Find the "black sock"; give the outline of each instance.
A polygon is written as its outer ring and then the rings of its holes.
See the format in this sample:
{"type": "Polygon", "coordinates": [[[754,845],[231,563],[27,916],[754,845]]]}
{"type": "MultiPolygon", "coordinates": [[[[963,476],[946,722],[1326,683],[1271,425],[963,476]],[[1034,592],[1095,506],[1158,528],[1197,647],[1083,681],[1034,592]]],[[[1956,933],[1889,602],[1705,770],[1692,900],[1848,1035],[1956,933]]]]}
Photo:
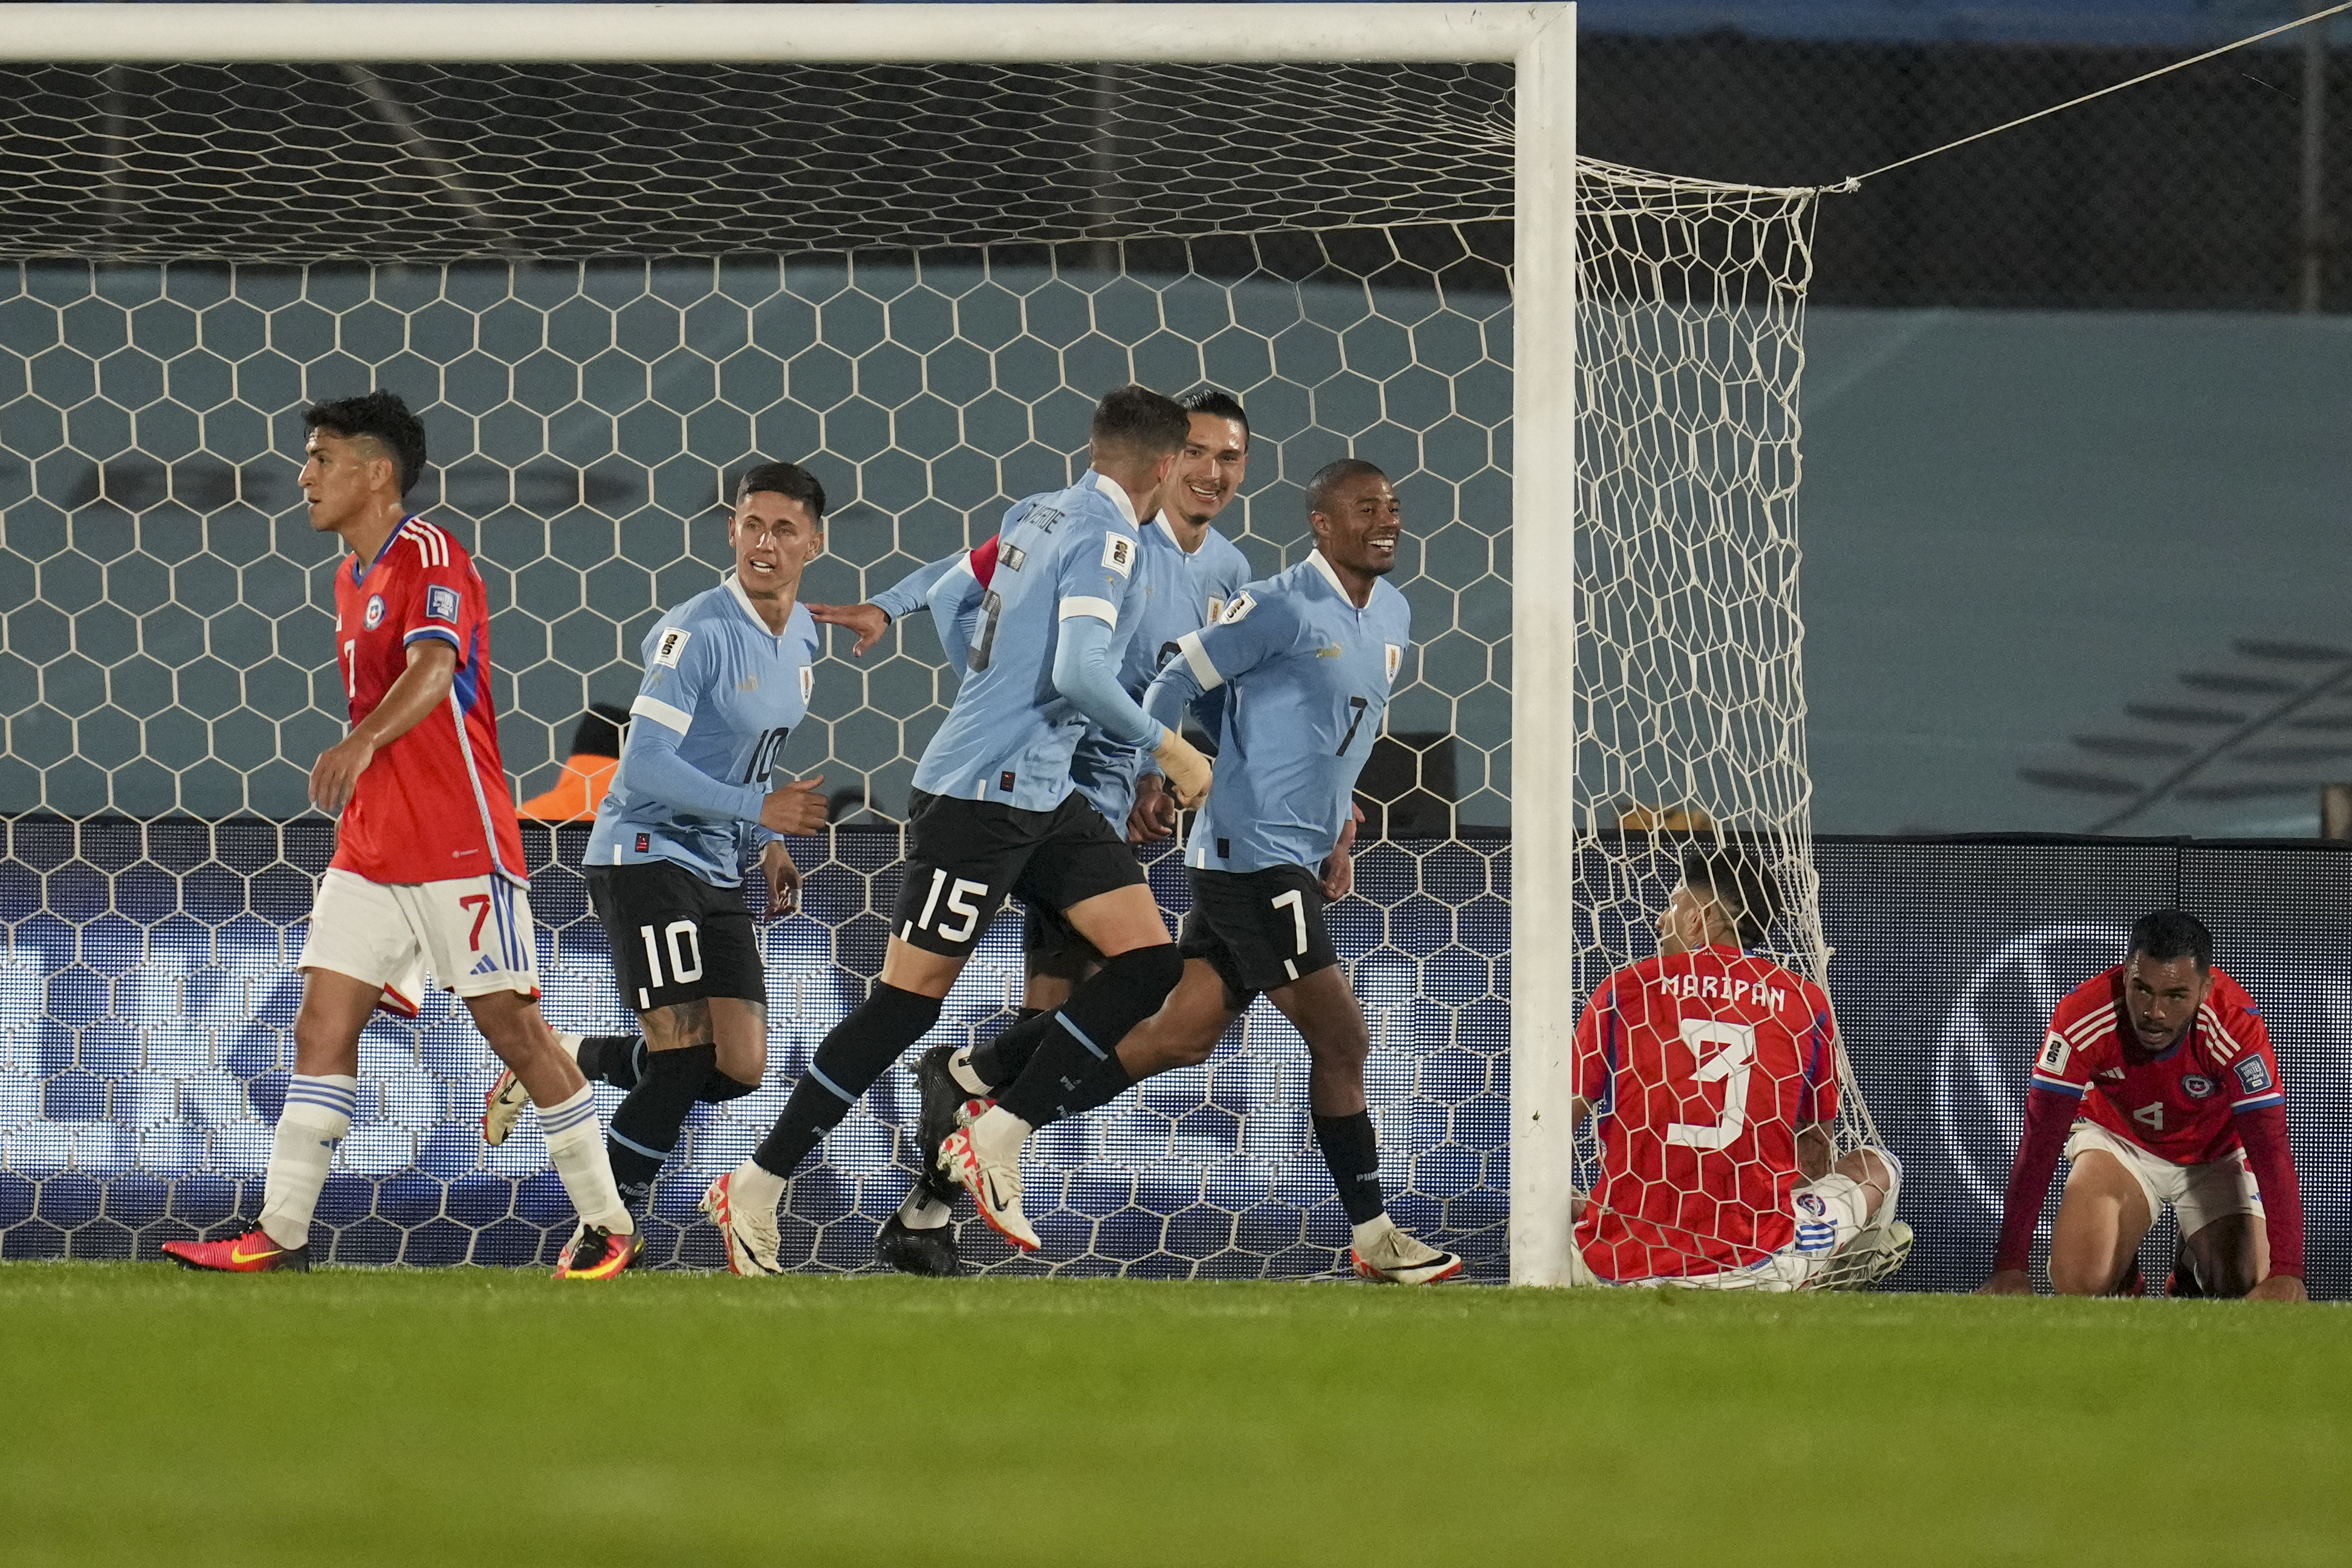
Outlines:
{"type": "MultiPolygon", "coordinates": [[[[1003,1108],[1034,1127],[1076,1113],[1089,1090],[1100,1089],[1095,1069],[1117,1065],[1116,1050],[1120,1039],[1156,1011],[1182,975],[1183,963],[1173,944],[1164,943],[1120,953],[1077,987],[1067,1003],[1055,1014],[1032,1060],[1016,1079],[998,1095],[1003,1108]]],[[[1122,1082],[1109,1091],[1114,1095],[1126,1086],[1122,1082]]]]}
{"type": "Polygon", "coordinates": [[[591,1081],[603,1081],[629,1091],[635,1088],[640,1079],[647,1053],[642,1035],[605,1035],[583,1037],[577,1061],[583,1075],[591,1081]]]}
{"type": "Polygon", "coordinates": [[[721,1103],[751,1093],[761,1086],[758,1082],[744,1083],[713,1066],[698,1089],[697,1100],[710,1103],[721,1103]]]}
{"type": "Polygon", "coordinates": [[[871,1085],[933,1026],[941,1012],[941,1001],[877,982],[867,998],[826,1035],[772,1129],[754,1152],[753,1160],[770,1173],[788,1177],[871,1085]]]}
{"type": "Polygon", "coordinates": [[[650,1054],[645,1073],[616,1110],[607,1136],[608,1157],[621,1197],[634,1214],[644,1214],[656,1174],[675,1146],[681,1126],[695,1102],[697,1091],[715,1059],[715,1047],[705,1045],[650,1054]]]}
{"type": "Polygon", "coordinates": [[[1044,1037],[1046,1026],[1039,1020],[1050,1020],[1050,1011],[1024,1006],[1017,1011],[1014,1022],[1000,1034],[974,1047],[966,1060],[971,1071],[993,1090],[1020,1078],[1044,1037]]]}
{"type": "Polygon", "coordinates": [[[1368,1110],[1342,1116],[1312,1115],[1314,1135],[1350,1224],[1360,1224],[1385,1212],[1380,1176],[1380,1158],[1374,1128],[1368,1110]]]}

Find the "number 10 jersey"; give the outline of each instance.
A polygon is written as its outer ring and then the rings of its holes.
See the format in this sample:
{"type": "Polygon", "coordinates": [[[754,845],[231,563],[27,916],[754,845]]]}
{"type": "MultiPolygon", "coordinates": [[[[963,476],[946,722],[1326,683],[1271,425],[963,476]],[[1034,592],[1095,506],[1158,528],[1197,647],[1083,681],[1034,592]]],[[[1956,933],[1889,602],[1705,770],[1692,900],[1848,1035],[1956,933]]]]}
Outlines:
{"type": "Polygon", "coordinates": [[[1595,1107],[1601,1148],[1601,1171],[1575,1228],[1575,1240],[1591,1271],[1610,1281],[1698,1276],[1750,1267],[1795,1239],[1796,1138],[1801,1126],[1833,1120],[1839,1102],[1835,1036],[1828,998],[1819,986],[1759,956],[1712,947],[1644,960],[1613,973],[1600,986],[1580,1019],[1573,1058],[1577,1096],[1595,1107]]]}

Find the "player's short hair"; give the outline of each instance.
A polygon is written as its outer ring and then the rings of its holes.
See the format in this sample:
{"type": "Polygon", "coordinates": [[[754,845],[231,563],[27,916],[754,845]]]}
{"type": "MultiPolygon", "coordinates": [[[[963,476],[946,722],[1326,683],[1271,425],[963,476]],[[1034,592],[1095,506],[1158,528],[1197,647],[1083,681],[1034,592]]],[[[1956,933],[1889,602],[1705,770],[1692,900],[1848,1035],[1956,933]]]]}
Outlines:
{"type": "Polygon", "coordinates": [[[1685,845],[1679,855],[1683,883],[1715,899],[1733,918],[1743,947],[1759,946],[1781,914],[1782,901],[1777,879],[1748,848],[1736,844],[1695,842],[1685,845]]]}
{"type": "Polygon", "coordinates": [[[322,430],[347,439],[371,439],[393,460],[400,495],[405,496],[420,478],[428,457],[424,428],[397,393],[380,388],[362,395],[320,402],[306,408],[302,416],[306,431],[322,430]]]}
{"type": "Polygon", "coordinates": [[[812,473],[796,464],[786,462],[761,463],[745,471],[736,486],[735,503],[738,507],[754,492],[776,493],[804,503],[816,525],[822,527],[826,507],[825,494],[820,482],[812,473]]]}
{"type": "Polygon", "coordinates": [[[1343,458],[1328,464],[1315,473],[1307,482],[1306,495],[1308,510],[1331,515],[1329,509],[1332,496],[1339,487],[1349,480],[1367,476],[1387,479],[1388,476],[1373,463],[1356,458],[1343,458]]]}
{"type": "Polygon", "coordinates": [[[1230,394],[1213,386],[1202,385],[1181,395],[1176,401],[1189,415],[1201,414],[1234,421],[1243,426],[1245,447],[1251,433],[1248,417],[1242,403],[1230,394]]]}
{"type": "Polygon", "coordinates": [[[2129,953],[2158,963],[2169,963],[2183,957],[2192,957],[2200,974],[2210,972],[2213,948],[2211,933],[2202,922],[2187,911],[2168,909],[2153,911],[2136,920],[2130,933],[2129,953]]]}
{"type": "Polygon", "coordinates": [[[1089,443],[1133,457],[1153,460],[1181,451],[1189,437],[1189,413],[1173,400],[1140,385],[1128,384],[1103,396],[1091,418],[1089,443]]]}

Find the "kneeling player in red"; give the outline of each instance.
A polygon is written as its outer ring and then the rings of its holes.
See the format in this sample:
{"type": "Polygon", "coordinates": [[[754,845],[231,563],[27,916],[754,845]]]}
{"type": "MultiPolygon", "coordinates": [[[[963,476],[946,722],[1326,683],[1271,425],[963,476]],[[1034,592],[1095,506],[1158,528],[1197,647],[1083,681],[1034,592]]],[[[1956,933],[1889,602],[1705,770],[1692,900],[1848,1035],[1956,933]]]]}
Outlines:
{"type": "Polygon", "coordinates": [[[1911,1229],[1894,1217],[1902,1169],[1890,1152],[1864,1146],[1833,1160],[1830,1130],[1839,1108],[1839,1051],[1829,1001],[1819,986],[1751,951],[1776,920],[1780,901],[1769,874],[1741,851],[1691,845],[1682,854],[1682,879],[1659,919],[1659,953],[1610,975],[1586,1006],[1575,1037],[1576,1119],[1600,1116],[1601,1173],[1576,1214],[1570,1282],[1580,1285],[1678,1285],[1771,1290],[1860,1287],[1895,1272],[1910,1252],[1911,1229]]]}
{"type": "Polygon", "coordinates": [[[314,531],[336,533],[353,553],[336,568],[336,656],[351,707],[352,733],[320,755],[310,779],[311,803],[338,818],[336,854],[320,880],[302,954],[303,993],[294,1026],[296,1066],[276,1128],[258,1227],[227,1241],[165,1243],[164,1253],[189,1268],[239,1272],[307,1268],[311,1216],[356,1107],[360,1035],[379,1004],[413,1013],[425,969],[465,1002],[482,1035],[540,1106],[550,1154],[582,1222],[557,1277],[602,1279],[625,1269],[641,1246],[600,1147],[593,1094],[540,1013],[535,940],[516,810],[498,746],[484,584],[457,541],[401,503],[425,462],[425,430],[395,394],[380,391],[306,410],[308,459],[299,476],[314,531]]]}
{"type": "Polygon", "coordinates": [[[2286,1128],[2282,1081],[2265,1027],[2242,987],[2211,964],[2212,937],[2200,921],[2181,910],[2158,910],[2135,923],[2126,961],[2087,980],[2058,1005],[2032,1072],[2022,1136],[2008,1186],[1995,1271],[1981,1293],[2030,1294],[2029,1250],[2061,1152],[2072,1162],[2053,1237],[2049,1270],[2053,1289],[2064,1295],[2142,1294],[2137,1252],[2163,1206],[2173,1206],[2181,1237],[2170,1294],[2304,1300],[2302,1203],[2286,1128]]]}

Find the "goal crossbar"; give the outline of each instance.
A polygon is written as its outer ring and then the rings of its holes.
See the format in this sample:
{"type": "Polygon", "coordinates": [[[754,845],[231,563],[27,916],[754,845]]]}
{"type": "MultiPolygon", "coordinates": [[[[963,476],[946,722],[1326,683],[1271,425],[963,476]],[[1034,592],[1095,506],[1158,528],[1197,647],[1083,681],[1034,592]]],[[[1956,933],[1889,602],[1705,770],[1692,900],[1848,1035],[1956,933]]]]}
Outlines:
{"type": "MultiPolygon", "coordinates": [[[[1577,801],[1575,5],[1277,5],[1210,8],[1169,5],[184,5],[65,4],[11,7],[0,33],[0,63],[221,64],[1034,63],[1498,62],[1514,65],[1512,563],[1512,756],[1514,790],[1512,929],[1558,938],[1573,930],[1577,801]]],[[[1517,1284],[1564,1284],[1570,1246],[1569,1197],[1573,1183],[1570,1050],[1578,981],[1575,963],[1540,959],[1511,967],[1509,1278],[1517,1284]]]]}

